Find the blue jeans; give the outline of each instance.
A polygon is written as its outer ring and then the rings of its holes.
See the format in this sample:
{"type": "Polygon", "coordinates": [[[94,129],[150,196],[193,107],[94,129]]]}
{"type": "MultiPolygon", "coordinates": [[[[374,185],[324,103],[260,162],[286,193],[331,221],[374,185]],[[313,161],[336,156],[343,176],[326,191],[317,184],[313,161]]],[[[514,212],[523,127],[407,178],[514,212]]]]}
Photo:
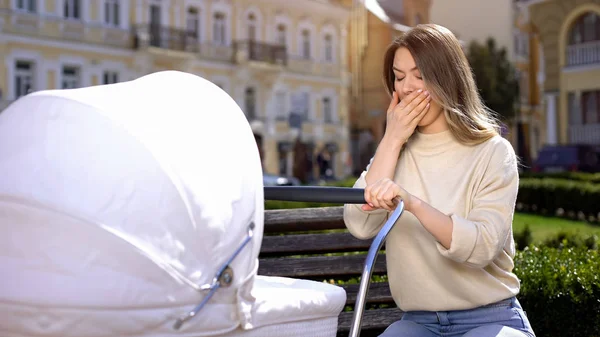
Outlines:
{"type": "Polygon", "coordinates": [[[536,337],[525,313],[517,299],[514,297],[475,309],[465,310],[429,312],[430,311],[411,311],[404,313],[402,319],[390,325],[379,337],[514,337],[536,337]]]}

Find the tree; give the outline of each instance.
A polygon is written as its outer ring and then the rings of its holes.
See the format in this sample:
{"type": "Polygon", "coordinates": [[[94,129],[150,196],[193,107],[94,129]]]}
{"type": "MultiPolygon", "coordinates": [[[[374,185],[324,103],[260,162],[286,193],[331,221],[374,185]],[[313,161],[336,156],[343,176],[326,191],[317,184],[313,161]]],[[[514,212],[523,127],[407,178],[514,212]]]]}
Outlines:
{"type": "Polygon", "coordinates": [[[519,98],[519,85],[515,69],[511,62],[507,59],[507,53],[505,48],[498,49],[494,38],[488,38],[485,44],[481,44],[476,41],[472,41],[469,45],[467,55],[481,96],[485,104],[491,109],[497,113],[499,118],[507,122],[517,115],[519,98]]]}

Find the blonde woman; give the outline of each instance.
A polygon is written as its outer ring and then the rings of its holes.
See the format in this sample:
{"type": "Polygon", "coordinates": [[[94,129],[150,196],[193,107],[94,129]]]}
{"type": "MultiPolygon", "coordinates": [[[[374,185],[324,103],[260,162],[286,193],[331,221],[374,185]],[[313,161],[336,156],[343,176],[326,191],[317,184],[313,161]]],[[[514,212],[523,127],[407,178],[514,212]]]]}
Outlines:
{"type": "Polygon", "coordinates": [[[467,60],[456,37],[447,29],[438,25],[418,25],[394,41],[386,52],[384,60],[384,82],[391,96],[385,133],[372,160],[355,184],[355,188],[365,188],[366,205],[344,205],[344,221],[353,236],[364,239],[374,237],[401,198],[406,210],[386,240],[387,269],[391,292],[396,303],[405,313],[402,319],[388,327],[382,337],[459,337],[534,337],[532,328],[516,297],[520,288],[520,282],[513,272],[515,248],[512,232],[512,223],[519,182],[518,161],[511,145],[499,135],[497,122],[481,101],[467,60]]]}

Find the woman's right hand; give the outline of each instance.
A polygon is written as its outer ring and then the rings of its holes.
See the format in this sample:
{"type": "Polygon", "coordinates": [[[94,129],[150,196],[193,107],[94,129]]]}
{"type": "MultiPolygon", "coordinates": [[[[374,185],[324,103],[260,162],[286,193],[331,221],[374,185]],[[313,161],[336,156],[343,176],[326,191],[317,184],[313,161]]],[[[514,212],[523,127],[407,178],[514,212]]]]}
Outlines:
{"type": "Polygon", "coordinates": [[[424,90],[415,90],[400,101],[397,92],[394,91],[387,113],[387,123],[384,137],[402,146],[407,142],[409,138],[413,133],[418,124],[430,107],[430,102],[431,98],[428,92],[424,90]]]}

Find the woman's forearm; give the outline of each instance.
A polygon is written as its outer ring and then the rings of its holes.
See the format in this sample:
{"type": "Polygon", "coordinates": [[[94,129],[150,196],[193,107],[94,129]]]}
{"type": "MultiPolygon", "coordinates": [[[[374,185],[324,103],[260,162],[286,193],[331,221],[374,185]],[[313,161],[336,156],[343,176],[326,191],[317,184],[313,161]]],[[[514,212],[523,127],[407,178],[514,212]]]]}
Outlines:
{"type": "Polygon", "coordinates": [[[439,243],[447,249],[449,249],[452,241],[453,223],[451,218],[427,203],[416,197],[412,196],[411,199],[410,211],[421,223],[426,230],[434,236],[439,243]]]}
{"type": "Polygon", "coordinates": [[[365,177],[367,184],[372,184],[384,178],[388,178],[394,180],[395,171],[399,156],[403,145],[396,141],[388,138],[384,136],[377,149],[370,167],[365,177]]]}

